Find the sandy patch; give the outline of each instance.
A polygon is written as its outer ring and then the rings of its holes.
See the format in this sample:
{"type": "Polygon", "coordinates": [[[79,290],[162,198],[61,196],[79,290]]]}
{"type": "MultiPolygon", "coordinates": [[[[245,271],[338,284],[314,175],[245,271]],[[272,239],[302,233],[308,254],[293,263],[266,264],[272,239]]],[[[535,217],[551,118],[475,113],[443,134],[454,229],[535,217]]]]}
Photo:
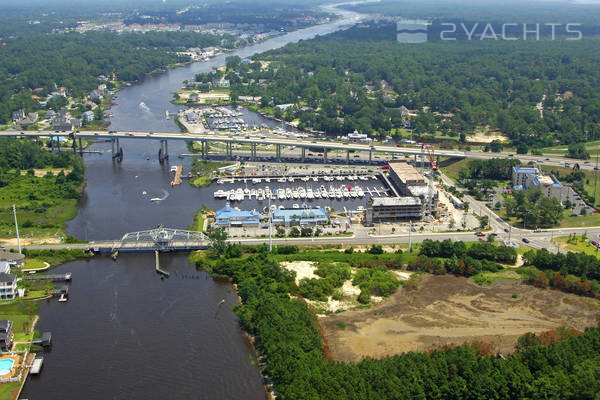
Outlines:
{"type": "Polygon", "coordinates": [[[312,278],[319,279],[320,277],[313,272],[316,270],[316,262],[304,261],[296,261],[292,262],[283,262],[279,265],[288,270],[296,273],[296,277],[295,279],[297,285],[301,280],[305,278],[312,279],[312,278]]]}
{"type": "Polygon", "coordinates": [[[508,137],[498,133],[493,133],[489,132],[485,133],[481,132],[478,132],[473,135],[468,136],[468,141],[484,143],[489,143],[495,140],[506,141],[510,140],[509,139],[508,137]]]}
{"type": "MultiPolygon", "coordinates": [[[[60,238],[49,237],[45,238],[21,238],[20,241],[21,246],[27,245],[42,244],[62,244],[60,238]]],[[[1,239],[0,244],[7,246],[17,246],[17,238],[11,239],[1,239]]]]}
{"type": "Polygon", "coordinates": [[[398,271],[392,271],[396,276],[398,279],[406,281],[409,280],[412,274],[412,272],[398,271]]]}
{"type": "Polygon", "coordinates": [[[364,357],[378,358],[410,351],[423,351],[444,345],[478,341],[489,343],[494,350],[506,353],[513,352],[518,337],[528,332],[544,332],[564,325],[582,331],[587,327],[597,325],[600,301],[552,290],[538,289],[529,285],[524,285],[514,280],[500,280],[490,286],[479,286],[468,279],[449,275],[443,276],[425,276],[420,277],[419,289],[407,290],[402,287],[387,300],[368,309],[356,309],[320,319],[326,338],[335,360],[346,361],[357,361],[364,357]]]}

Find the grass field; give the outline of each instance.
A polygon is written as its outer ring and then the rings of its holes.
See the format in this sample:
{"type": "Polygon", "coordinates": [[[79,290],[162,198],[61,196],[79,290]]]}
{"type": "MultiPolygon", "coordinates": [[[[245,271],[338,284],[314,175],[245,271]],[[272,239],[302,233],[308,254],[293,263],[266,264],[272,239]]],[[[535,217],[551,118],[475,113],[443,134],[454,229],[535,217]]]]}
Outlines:
{"type": "Polygon", "coordinates": [[[29,257],[25,259],[25,263],[22,269],[23,271],[30,270],[45,268],[46,264],[42,260],[34,258],[29,258],[29,257]]]}
{"type": "Polygon", "coordinates": [[[575,241],[568,242],[569,237],[565,236],[557,237],[551,241],[556,245],[561,247],[559,249],[574,252],[581,252],[598,257],[599,255],[596,247],[589,243],[585,242],[581,236],[576,236],[575,241]]]}
{"type": "Polygon", "coordinates": [[[443,173],[455,182],[457,181],[459,172],[462,169],[467,167],[469,162],[473,159],[466,158],[464,159],[456,160],[450,159],[440,162],[441,167],[440,168],[443,173]]]}

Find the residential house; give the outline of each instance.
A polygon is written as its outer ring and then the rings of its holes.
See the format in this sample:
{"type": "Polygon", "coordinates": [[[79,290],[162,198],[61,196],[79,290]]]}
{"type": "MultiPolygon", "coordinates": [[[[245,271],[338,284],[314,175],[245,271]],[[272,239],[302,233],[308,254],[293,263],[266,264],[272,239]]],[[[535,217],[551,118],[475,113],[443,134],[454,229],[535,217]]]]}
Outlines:
{"type": "Polygon", "coordinates": [[[26,115],[23,109],[21,109],[12,112],[12,121],[15,122],[20,121],[24,119],[26,115]]]}
{"type": "Polygon", "coordinates": [[[260,213],[256,211],[248,211],[242,210],[228,206],[227,206],[215,212],[214,225],[216,227],[257,227],[260,223],[260,213]]]}
{"type": "Polygon", "coordinates": [[[0,300],[14,299],[16,295],[17,283],[16,276],[12,274],[6,273],[0,273],[0,300]]]}
{"type": "Polygon", "coordinates": [[[26,126],[30,126],[36,123],[38,118],[38,113],[34,112],[32,112],[28,114],[27,117],[20,121],[19,122],[20,125],[24,127],[26,126]]]}
{"type": "Polygon", "coordinates": [[[81,127],[81,120],[76,118],[72,118],[70,121],[73,128],[71,129],[77,129],[81,127]]]}
{"type": "Polygon", "coordinates": [[[81,117],[82,121],[89,122],[93,121],[94,119],[94,115],[93,111],[87,111],[83,113],[82,113],[81,117]]]}
{"type": "Polygon", "coordinates": [[[45,119],[51,120],[52,119],[56,116],[56,112],[53,110],[48,110],[45,114],[45,119]]]}
{"type": "Polygon", "coordinates": [[[212,81],[212,87],[229,88],[230,86],[230,81],[226,79],[217,80],[217,79],[212,81]]]}
{"type": "Polygon", "coordinates": [[[10,320],[0,320],[0,350],[6,352],[12,349],[14,335],[13,332],[13,322],[10,320]]]}
{"type": "Polygon", "coordinates": [[[197,93],[191,93],[188,98],[188,102],[190,102],[194,103],[199,101],[199,94],[197,93]]]}
{"type": "Polygon", "coordinates": [[[52,121],[52,129],[56,131],[69,131],[73,129],[72,120],[66,117],[61,117],[57,115],[52,121]]]}
{"type": "Polygon", "coordinates": [[[15,253],[0,251],[0,261],[8,262],[10,266],[18,267],[22,267],[24,263],[25,257],[24,255],[17,253],[15,253]]]}
{"type": "Polygon", "coordinates": [[[92,100],[96,99],[99,100],[103,98],[103,96],[102,92],[96,89],[91,91],[89,96],[92,100]]]}
{"type": "Polygon", "coordinates": [[[0,273],[4,273],[6,274],[10,273],[10,264],[6,261],[0,261],[0,273]]]}

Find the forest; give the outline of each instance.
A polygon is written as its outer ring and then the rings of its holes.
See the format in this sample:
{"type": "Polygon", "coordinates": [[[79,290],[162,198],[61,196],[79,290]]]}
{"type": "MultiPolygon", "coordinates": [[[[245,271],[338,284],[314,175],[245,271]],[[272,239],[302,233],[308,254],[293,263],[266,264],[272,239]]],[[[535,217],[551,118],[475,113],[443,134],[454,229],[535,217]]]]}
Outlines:
{"type": "Polygon", "coordinates": [[[280,104],[296,104],[283,112],[274,111],[288,121],[297,120],[300,127],[311,128],[334,134],[348,133],[355,130],[374,135],[387,135],[406,126],[400,107],[404,106],[418,114],[408,122],[418,135],[432,134],[456,138],[483,129],[497,130],[507,135],[516,146],[538,148],[559,142],[569,144],[600,138],[600,95],[595,88],[600,79],[598,45],[600,39],[591,36],[578,41],[485,41],[428,42],[415,46],[395,41],[395,26],[391,24],[373,24],[360,26],[311,40],[292,44],[258,55],[253,59],[271,62],[267,67],[255,63],[238,70],[240,76],[232,77],[232,95],[262,96],[261,107],[268,109],[280,104]],[[535,107],[539,102],[544,108],[543,116],[535,107]]]}
{"type": "Polygon", "coordinates": [[[82,34],[74,32],[46,35],[32,35],[7,41],[5,46],[0,47],[0,124],[10,121],[12,111],[23,108],[27,112],[40,109],[37,99],[43,99],[58,87],[65,87],[72,97],[82,97],[98,86],[98,75],[110,76],[113,72],[119,81],[135,81],[156,70],[163,69],[172,64],[189,61],[188,56],[179,56],[174,51],[187,47],[201,47],[219,45],[229,38],[188,32],[151,32],[144,34],[119,34],[99,31],[82,34]]]}
{"type": "Polygon", "coordinates": [[[140,23],[174,23],[198,25],[212,23],[221,23],[240,24],[244,26],[253,25],[262,27],[262,31],[299,28],[305,25],[311,25],[316,22],[316,18],[328,16],[328,14],[318,11],[314,7],[321,2],[315,0],[299,2],[292,4],[276,0],[260,0],[251,2],[236,0],[225,2],[207,2],[187,8],[185,13],[173,7],[167,9],[147,10],[131,16],[124,20],[125,24],[140,23]]]}
{"type": "Polygon", "coordinates": [[[12,204],[16,205],[19,216],[21,232],[23,236],[31,234],[35,235],[53,233],[62,230],[65,221],[75,216],[77,201],[81,196],[85,179],[82,158],[70,152],[51,153],[32,141],[1,138],[0,143],[0,236],[7,237],[14,227],[12,212],[12,204]],[[35,170],[54,170],[40,176],[36,174],[35,170]]]}
{"type": "MultiPolygon", "coordinates": [[[[297,291],[293,275],[280,268],[277,261],[264,246],[249,255],[229,259],[206,257],[199,253],[192,255],[192,259],[199,268],[209,269],[213,274],[229,276],[236,285],[243,304],[234,308],[243,326],[255,339],[255,344],[267,363],[263,370],[275,383],[275,393],[279,399],[396,399],[400,398],[445,399],[487,398],[504,399],[531,398],[594,399],[600,389],[600,381],[596,378],[600,373],[600,328],[591,328],[579,336],[566,335],[565,340],[545,346],[540,345],[541,338],[531,333],[519,340],[519,352],[504,359],[481,354],[476,346],[465,345],[424,353],[407,353],[377,360],[366,359],[354,364],[335,362],[327,359],[324,352],[325,344],[319,332],[316,316],[303,301],[296,297],[297,291]]],[[[361,253],[361,258],[378,256],[361,253]]]]}

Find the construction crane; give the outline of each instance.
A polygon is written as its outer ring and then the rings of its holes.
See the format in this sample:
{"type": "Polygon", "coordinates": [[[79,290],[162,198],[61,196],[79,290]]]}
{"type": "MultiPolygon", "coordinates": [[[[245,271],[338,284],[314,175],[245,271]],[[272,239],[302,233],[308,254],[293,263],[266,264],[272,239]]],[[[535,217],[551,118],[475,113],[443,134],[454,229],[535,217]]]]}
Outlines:
{"type": "Polygon", "coordinates": [[[438,167],[437,168],[437,163],[434,156],[434,151],[429,144],[422,143],[422,152],[427,152],[428,157],[430,162],[432,172],[433,171],[437,171],[438,167]]]}

